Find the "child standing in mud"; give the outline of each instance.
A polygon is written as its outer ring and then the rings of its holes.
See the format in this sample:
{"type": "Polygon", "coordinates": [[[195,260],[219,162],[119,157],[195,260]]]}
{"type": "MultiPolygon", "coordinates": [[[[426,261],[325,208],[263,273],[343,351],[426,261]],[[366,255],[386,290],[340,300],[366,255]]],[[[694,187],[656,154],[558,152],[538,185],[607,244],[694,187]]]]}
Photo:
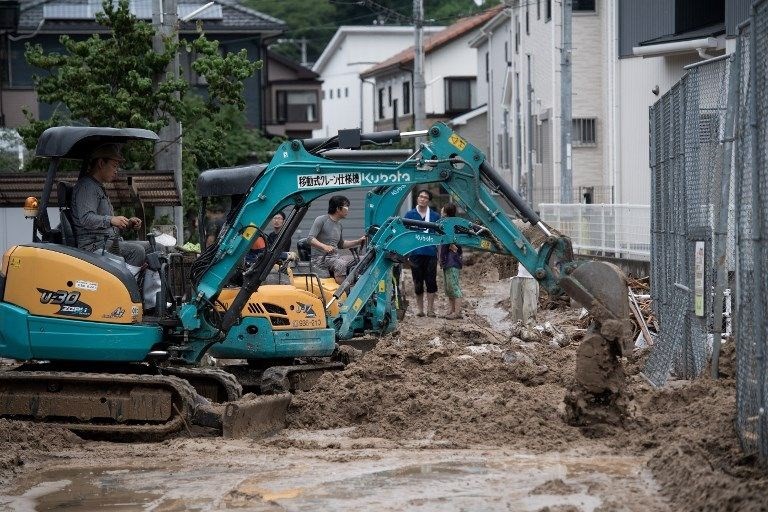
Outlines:
{"type": "MultiPolygon", "coordinates": [[[[439,262],[444,274],[445,290],[449,303],[449,311],[444,318],[449,319],[456,319],[461,318],[461,299],[463,295],[460,285],[460,271],[463,265],[462,252],[462,248],[454,244],[445,244],[440,246],[439,251],[439,262]]],[[[441,209],[441,217],[455,217],[457,212],[456,204],[452,203],[448,203],[441,209]]]]}

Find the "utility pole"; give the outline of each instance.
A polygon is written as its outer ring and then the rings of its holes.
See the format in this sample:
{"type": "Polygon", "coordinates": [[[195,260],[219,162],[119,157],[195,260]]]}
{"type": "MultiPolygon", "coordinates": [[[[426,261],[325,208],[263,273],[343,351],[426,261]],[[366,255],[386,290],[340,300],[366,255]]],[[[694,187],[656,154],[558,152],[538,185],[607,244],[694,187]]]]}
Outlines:
{"type": "MultiPolygon", "coordinates": [[[[424,79],[424,72],[423,68],[424,64],[423,27],[424,18],[423,5],[423,0],[413,0],[413,17],[415,32],[413,85],[414,97],[414,131],[424,130],[426,117],[425,108],[425,93],[426,85],[424,79]]],[[[415,148],[417,151],[419,147],[418,138],[416,139],[415,148]]]]}
{"type": "Polygon", "coordinates": [[[520,73],[515,71],[515,110],[516,116],[515,139],[515,171],[513,185],[517,191],[522,187],[522,124],[523,118],[520,94],[520,73]]]}
{"type": "Polygon", "coordinates": [[[305,67],[308,67],[307,56],[307,40],[304,36],[300,39],[301,57],[301,65],[305,67]]]}
{"type": "Polygon", "coordinates": [[[564,204],[573,202],[572,191],[572,137],[572,64],[571,60],[572,46],[572,0],[562,0],[562,12],[563,16],[562,31],[561,66],[561,150],[560,154],[561,164],[561,173],[560,202],[564,204]]]}
{"type": "MultiPolygon", "coordinates": [[[[526,89],[527,95],[527,120],[528,134],[527,182],[527,198],[531,208],[535,208],[533,193],[533,185],[534,181],[533,170],[533,145],[534,141],[533,110],[533,89],[531,81],[531,55],[527,53],[527,85],[526,89]]],[[[537,152],[541,152],[541,148],[536,148],[537,152]]]]}
{"type": "Polygon", "coordinates": [[[300,64],[305,67],[309,67],[309,64],[307,60],[307,40],[304,36],[300,39],[288,38],[282,38],[278,39],[274,42],[278,44],[283,44],[287,43],[296,45],[300,48],[301,56],[301,60],[300,64]]]}
{"type": "MultiPolygon", "coordinates": [[[[182,165],[181,161],[182,147],[182,126],[175,118],[171,118],[168,125],[159,131],[159,140],[155,146],[155,170],[172,170],[174,174],[174,180],[179,192],[180,200],[182,196],[182,165]]],[[[177,13],[177,0],[153,0],[153,26],[155,33],[153,40],[153,48],[156,53],[162,53],[165,49],[163,41],[164,37],[178,38],[177,26],[178,22],[177,13]]],[[[183,206],[173,207],[173,218],[176,229],[176,238],[179,245],[183,244],[183,206]]],[[[179,61],[177,53],[163,74],[170,74],[175,78],[179,78],[179,61]]],[[[158,82],[164,77],[160,75],[158,82]]]]}

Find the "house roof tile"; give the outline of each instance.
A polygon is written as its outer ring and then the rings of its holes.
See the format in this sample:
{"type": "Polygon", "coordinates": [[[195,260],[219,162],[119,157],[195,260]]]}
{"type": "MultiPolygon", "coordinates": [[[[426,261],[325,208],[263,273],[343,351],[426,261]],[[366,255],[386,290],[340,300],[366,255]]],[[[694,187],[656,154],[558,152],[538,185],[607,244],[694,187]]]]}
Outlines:
{"type": "MultiPolygon", "coordinates": [[[[181,204],[178,191],[175,184],[173,173],[169,172],[140,171],[121,174],[115,182],[105,184],[105,188],[114,207],[136,206],[137,200],[146,206],[177,206],[181,204]]],[[[25,199],[31,196],[40,198],[46,178],[45,174],[39,173],[2,173],[0,177],[0,207],[19,207],[23,206],[25,199]]],[[[56,181],[62,181],[73,185],[77,180],[78,173],[59,173],[56,181]]],[[[50,200],[50,206],[54,207],[58,205],[57,188],[54,185],[50,200]]]]}
{"type": "MultiPolygon", "coordinates": [[[[218,20],[210,19],[201,20],[205,31],[211,33],[241,32],[276,34],[281,33],[285,28],[285,23],[281,20],[241,5],[237,0],[215,0],[222,8],[222,19],[218,20]]],[[[76,5],[86,5],[89,0],[22,0],[19,24],[19,33],[35,32],[43,18],[44,4],[50,3],[76,5]]],[[[47,19],[40,28],[39,33],[90,33],[106,31],[106,28],[96,24],[93,18],[86,19],[47,19]]],[[[196,28],[195,21],[190,21],[182,24],[182,32],[193,32],[196,28]]],[[[207,0],[184,0],[184,3],[203,6],[207,0]]]]}
{"type": "Polygon", "coordinates": [[[292,70],[296,73],[296,79],[301,80],[313,80],[318,78],[319,74],[280,54],[270,50],[267,51],[268,58],[292,70]]]}
{"type": "MultiPolygon", "coordinates": [[[[475,29],[481,26],[495,16],[505,8],[504,4],[500,4],[474,16],[463,18],[434,35],[425,41],[424,48],[425,55],[430,53],[475,29]]],[[[360,74],[361,77],[366,78],[374,76],[385,70],[402,66],[414,60],[414,47],[412,46],[379,63],[360,74]]]]}

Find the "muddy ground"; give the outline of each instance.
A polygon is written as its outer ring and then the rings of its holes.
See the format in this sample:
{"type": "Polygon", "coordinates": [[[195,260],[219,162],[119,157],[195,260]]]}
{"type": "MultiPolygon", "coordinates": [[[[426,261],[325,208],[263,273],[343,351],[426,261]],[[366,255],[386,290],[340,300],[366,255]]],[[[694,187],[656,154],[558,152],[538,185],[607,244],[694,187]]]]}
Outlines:
{"type": "Polygon", "coordinates": [[[0,510],[92,510],[96,508],[131,510],[361,510],[704,511],[768,511],[768,475],[740,450],[733,426],[735,403],[733,347],[726,343],[721,361],[724,376],[721,380],[672,381],[664,390],[653,389],[640,374],[647,352],[637,351],[625,362],[635,415],[615,425],[571,426],[565,421],[563,399],[573,379],[576,349],[585,327],[578,310],[565,307],[540,312],[537,321],[545,330],[524,330],[508,321],[504,308],[510,281],[499,279],[493,260],[481,258],[464,270],[463,281],[467,299],[464,319],[417,318],[410,311],[398,331],[379,340],[375,347],[339,373],[325,375],[312,391],[294,396],[285,432],[263,440],[179,437],[154,444],[122,444],[81,440],[69,432],[0,420],[0,510]]]}

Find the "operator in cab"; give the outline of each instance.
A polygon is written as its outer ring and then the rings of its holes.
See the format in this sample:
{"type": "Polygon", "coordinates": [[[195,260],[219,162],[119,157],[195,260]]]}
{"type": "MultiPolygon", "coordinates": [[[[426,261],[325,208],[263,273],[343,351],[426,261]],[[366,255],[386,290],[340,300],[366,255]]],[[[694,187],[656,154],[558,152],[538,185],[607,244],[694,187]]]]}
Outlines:
{"type": "Polygon", "coordinates": [[[121,166],[125,161],[119,144],[110,143],[97,147],[90,156],[88,168],[85,174],[80,177],[73,189],[72,204],[73,227],[76,235],[79,247],[88,251],[94,251],[105,248],[109,250],[113,243],[117,242],[120,254],[128,265],[140,268],[144,263],[151,244],[145,241],[125,241],[120,235],[117,229],[140,228],[142,224],[140,218],[115,215],[114,210],[103,184],[115,181],[121,166]]]}
{"type": "Polygon", "coordinates": [[[347,217],[351,203],[347,197],[341,195],[331,196],[327,213],[316,218],[310,230],[308,240],[312,248],[312,263],[315,267],[326,270],[333,274],[335,280],[338,284],[342,284],[347,275],[348,266],[353,260],[352,256],[340,254],[337,249],[347,249],[364,245],[366,239],[364,235],[356,240],[344,240],[342,230],[341,220],[347,217]]]}

